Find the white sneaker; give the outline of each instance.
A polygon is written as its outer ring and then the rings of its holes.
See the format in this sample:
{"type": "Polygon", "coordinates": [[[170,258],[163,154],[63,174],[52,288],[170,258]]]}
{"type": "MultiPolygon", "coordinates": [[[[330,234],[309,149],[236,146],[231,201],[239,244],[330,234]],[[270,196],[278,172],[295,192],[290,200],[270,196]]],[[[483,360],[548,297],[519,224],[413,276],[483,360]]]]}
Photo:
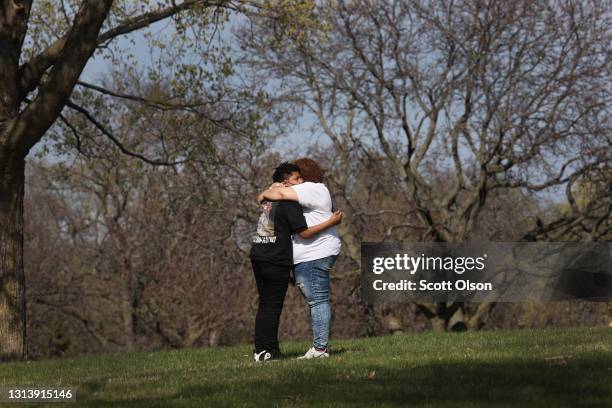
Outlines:
{"type": "Polygon", "coordinates": [[[321,358],[325,358],[329,357],[329,354],[327,349],[323,351],[319,351],[313,347],[311,347],[306,353],[306,354],[297,358],[298,359],[306,359],[321,358]]]}
{"type": "Polygon", "coordinates": [[[253,354],[254,360],[256,362],[260,362],[267,361],[271,359],[272,359],[272,354],[269,352],[265,350],[264,350],[259,353],[254,352],[254,356],[253,354]]]}

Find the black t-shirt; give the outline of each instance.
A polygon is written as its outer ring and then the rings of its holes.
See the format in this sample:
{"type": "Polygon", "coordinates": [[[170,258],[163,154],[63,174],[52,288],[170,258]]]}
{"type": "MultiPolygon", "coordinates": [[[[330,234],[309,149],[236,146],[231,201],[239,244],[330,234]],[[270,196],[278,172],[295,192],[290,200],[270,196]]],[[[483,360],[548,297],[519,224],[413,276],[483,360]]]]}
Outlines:
{"type": "Polygon", "coordinates": [[[300,204],[294,201],[278,201],[274,202],[264,201],[261,205],[262,210],[257,227],[257,231],[253,237],[250,255],[252,260],[269,262],[275,264],[291,266],[293,264],[292,235],[297,232],[307,228],[307,224],[300,204]]]}

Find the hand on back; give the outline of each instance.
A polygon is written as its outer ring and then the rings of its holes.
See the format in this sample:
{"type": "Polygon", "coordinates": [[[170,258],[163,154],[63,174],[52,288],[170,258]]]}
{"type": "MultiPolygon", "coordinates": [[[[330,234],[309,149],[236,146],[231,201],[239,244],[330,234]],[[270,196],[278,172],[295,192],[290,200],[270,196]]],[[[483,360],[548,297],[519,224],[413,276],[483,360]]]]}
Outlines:
{"type": "Polygon", "coordinates": [[[268,189],[281,188],[290,186],[284,183],[280,182],[275,182],[271,184],[268,189]]]}
{"type": "Polygon", "coordinates": [[[333,223],[333,225],[337,225],[341,223],[343,217],[343,213],[341,210],[337,210],[332,214],[331,219],[333,223]]]}

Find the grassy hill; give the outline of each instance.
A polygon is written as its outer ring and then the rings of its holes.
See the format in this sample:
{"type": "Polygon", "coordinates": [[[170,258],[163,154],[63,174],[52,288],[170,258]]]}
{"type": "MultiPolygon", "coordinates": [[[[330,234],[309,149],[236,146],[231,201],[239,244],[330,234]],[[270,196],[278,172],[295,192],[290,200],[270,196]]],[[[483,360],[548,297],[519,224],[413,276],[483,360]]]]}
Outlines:
{"type": "MultiPolygon", "coordinates": [[[[429,333],[350,340],[333,341],[331,358],[324,360],[298,361],[293,358],[307,350],[307,343],[288,342],[281,345],[290,358],[282,361],[259,364],[252,362],[250,345],[209,349],[188,349],[172,351],[123,353],[72,359],[0,364],[0,387],[15,386],[47,387],[72,385],[76,390],[76,403],[53,403],[46,406],[131,407],[306,407],[312,406],[361,407],[407,406],[414,407],[511,407],[612,407],[612,329],[594,328],[503,331],[484,331],[477,333],[429,333]]],[[[2,406],[24,406],[24,404],[6,403],[2,406]]]]}

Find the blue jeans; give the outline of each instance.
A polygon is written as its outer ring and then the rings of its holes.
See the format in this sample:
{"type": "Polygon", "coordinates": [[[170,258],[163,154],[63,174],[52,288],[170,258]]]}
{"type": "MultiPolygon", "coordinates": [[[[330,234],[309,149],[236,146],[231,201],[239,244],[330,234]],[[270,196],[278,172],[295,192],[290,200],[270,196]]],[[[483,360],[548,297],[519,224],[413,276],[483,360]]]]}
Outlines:
{"type": "Polygon", "coordinates": [[[315,260],[303,262],[295,265],[295,279],[296,285],[305,298],[309,306],[314,341],[313,342],[314,347],[318,349],[326,349],[328,345],[331,317],[331,310],[329,302],[329,273],[337,257],[336,255],[315,260]]]}

